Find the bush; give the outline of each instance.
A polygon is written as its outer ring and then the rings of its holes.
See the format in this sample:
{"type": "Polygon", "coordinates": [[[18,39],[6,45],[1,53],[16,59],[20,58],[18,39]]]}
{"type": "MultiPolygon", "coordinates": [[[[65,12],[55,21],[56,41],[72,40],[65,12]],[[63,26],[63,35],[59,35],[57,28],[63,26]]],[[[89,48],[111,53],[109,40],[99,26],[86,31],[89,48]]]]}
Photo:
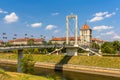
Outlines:
{"type": "Polygon", "coordinates": [[[34,62],[32,54],[26,54],[21,61],[22,72],[25,73],[33,74],[34,73],[34,69],[35,61],[34,62]]]}
{"type": "Polygon", "coordinates": [[[34,54],[39,54],[39,49],[37,48],[34,49],[34,54]]]}

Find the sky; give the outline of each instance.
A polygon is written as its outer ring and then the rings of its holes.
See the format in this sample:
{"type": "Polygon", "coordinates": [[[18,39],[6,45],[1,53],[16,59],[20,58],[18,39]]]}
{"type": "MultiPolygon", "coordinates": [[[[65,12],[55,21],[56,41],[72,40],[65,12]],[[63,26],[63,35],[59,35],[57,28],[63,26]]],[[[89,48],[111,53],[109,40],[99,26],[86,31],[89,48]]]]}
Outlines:
{"type": "MultiPolygon", "coordinates": [[[[84,24],[88,24],[92,30],[92,37],[95,37],[104,40],[111,41],[116,40],[120,40],[120,0],[0,0],[0,40],[3,40],[3,33],[6,33],[7,39],[13,39],[13,38],[16,33],[17,37],[16,35],[17,38],[21,38],[25,37],[25,34],[27,34],[27,37],[31,37],[31,35],[35,38],[39,38],[42,36],[41,35],[46,38],[47,41],[53,37],[65,37],[66,33],[66,16],[73,14],[78,16],[78,28],[80,29],[84,24]]],[[[74,35],[74,28],[73,23],[71,20],[70,26],[72,30],[70,32],[71,35],[74,35]]]]}

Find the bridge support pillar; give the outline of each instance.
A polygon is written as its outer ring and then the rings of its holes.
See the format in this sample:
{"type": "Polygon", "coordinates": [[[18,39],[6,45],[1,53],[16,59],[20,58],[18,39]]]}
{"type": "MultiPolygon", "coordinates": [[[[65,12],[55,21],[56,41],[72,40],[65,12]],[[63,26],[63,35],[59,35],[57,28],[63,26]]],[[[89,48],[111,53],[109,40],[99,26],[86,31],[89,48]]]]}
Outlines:
{"type": "Polygon", "coordinates": [[[21,73],[22,71],[21,60],[23,57],[23,50],[18,50],[18,59],[17,68],[17,72],[21,73]]]}
{"type": "Polygon", "coordinates": [[[77,50],[78,52],[78,47],[67,47],[66,50],[67,55],[70,56],[77,56],[78,55],[77,50]]]}

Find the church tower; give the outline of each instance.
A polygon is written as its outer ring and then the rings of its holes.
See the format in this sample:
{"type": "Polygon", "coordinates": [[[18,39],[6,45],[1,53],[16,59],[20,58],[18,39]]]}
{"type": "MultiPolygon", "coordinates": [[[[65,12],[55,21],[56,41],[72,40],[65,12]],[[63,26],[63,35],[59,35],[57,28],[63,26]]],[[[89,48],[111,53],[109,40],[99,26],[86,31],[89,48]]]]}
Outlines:
{"type": "Polygon", "coordinates": [[[85,24],[81,27],[80,32],[80,45],[84,45],[89,46],[92,40],[92,31],[88,25],[86,24],[85,24]]]}

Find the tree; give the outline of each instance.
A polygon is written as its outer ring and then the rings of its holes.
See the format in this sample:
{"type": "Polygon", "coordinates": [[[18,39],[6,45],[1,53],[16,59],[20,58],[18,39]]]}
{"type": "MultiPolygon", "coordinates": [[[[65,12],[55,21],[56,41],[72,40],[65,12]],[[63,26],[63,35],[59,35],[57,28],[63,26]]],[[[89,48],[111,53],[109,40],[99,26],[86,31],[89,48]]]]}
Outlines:
{"type": "Polygon", "coordinates": [[[118,41],[114,41],[113,44],[114,49],[116,52],[116,54],[119,50],[120,52],[120,42],[118,41]]]}
{"type": "Polygon", "coordinates": [[[115,54],[115,52],[112,42],[106,42],[102,45],[101,50],[104,54],[105,53],[115,54]]]}
{"type": "Polygon", "coordinates": [[[45,41],[43,41],[43,44],[47,44],[47,42],[45,41]]]}
{"type": "Polygon", "coordinates": [[[22,58],[24,59],[21,59],[22,72],[25,73],[33,74],[34,72],[34,68],[35,62],[33,58],[33,55],[31,54],[27,54],[22,58]]]}
{"type": "Polygon", "coordinates": [[[46,44],[51,45],[52,45],[52,42],[50,41],[46,44]]]}
{"type": "Polygon", "coordinates": [[[34,54],[39,54],[39,49],[37,48],[34,49],[34,54]]]}
{"type": "Polygon", "coordinates": [[[91,47],[96,49],[100,49],[100,48],[99,44],[98,44],[94,42],[95,43],[92,43],[91,47]]]}
{"type": "Polygon", "coordinates": [[[29,39],[27,42],[28,45],[33,45],[34,43],[34,39],[29,39]]]}

